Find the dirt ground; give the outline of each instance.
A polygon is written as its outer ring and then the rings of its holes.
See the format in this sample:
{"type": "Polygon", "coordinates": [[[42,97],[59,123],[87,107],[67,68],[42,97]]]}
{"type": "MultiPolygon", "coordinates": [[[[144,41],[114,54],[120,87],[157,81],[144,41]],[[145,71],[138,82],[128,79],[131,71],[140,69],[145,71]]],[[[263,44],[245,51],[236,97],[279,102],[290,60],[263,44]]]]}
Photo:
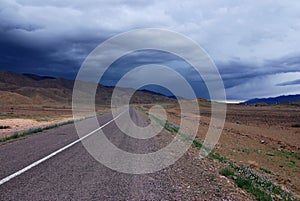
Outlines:
{"type": "Polygon", "coordinates": [[[33,129],[41,128],[56,124],[65,122],[73,120],[72,116],[68,118],[62,118],[58,120],[44,121],[39,121],[32,119],[20,119],[16,118],[2,119],[0,121],[0,125],[9,126],[8,128],[4,129],[0,129],[0,138],[6,137],[16,133],[21,133],[28,130],[33,129]]]}
{"type": "MultiPolygon", "coordinates": [[[[296,105],[241,105],[229,104],[227,107],[227,113],[226,122],[221,136],[218,143],[214,149],[214,153],[218,153],[228,159],[237,163],[249,165],[259,172],[265,173],[284,189],[286,188],[300,195],[300,128],[297,126],[300,125],[300,106],[296,105]]],[[[200,102],[200,127],[196,136],[196,140],[203,142],[209,126],[210,120],[210,104],[207,102],[200,102]]],[[[169,106],[166,109],[168,113],[168,121],[178,125],[180,124],[180,110],[179,106],[169,106]]],[[[198,114],[192,110],[186,110],[184,113],[184,118],[189,118],[192,124],[198,123],[193,121],[193,117],[198,114]]],[[[151,105],[143,106],[148,109],[152,106],[151,105]]]]}

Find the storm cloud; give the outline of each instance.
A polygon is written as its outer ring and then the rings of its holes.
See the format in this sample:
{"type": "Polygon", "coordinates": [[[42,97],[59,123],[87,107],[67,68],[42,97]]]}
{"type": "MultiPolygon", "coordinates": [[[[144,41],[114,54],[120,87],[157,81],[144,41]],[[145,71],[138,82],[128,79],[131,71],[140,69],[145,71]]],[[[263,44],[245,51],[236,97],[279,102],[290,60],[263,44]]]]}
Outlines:
{"type": "Polygon", "coordinates": [[[285,82],[283,82],[276,85],[278,86],[283,86],[296,85],[300,85],[300,79],[296,79],[296,80],[285,82]]]}
{"type": "MultiPolygon", "coordinates": [[[[0,69],[26,73],[32,73],[62,77],[73,79],[87,55],[102,42],[115,35],[132,29],[153,27],[167,29],[181,33],[193,40],[203,47],[215,62],[223,80],[228,100],[243,100],[258,97],[274,96],[288,94],[300,93],[299,83],[300,71],[300,3],[296,1],[273,1],[269,0],[248,2],[225,0],[176,2],[171,0],[163,1],[120,1],[99,1],[93,0],[81,1],[77,0],[51,1],[27,0],[1,0],[0,5],[0,69]]],[[[202,80],[193,77],[195,73],[179,59],[166,55],[153,52],[148,54],[141,55],[134,53],[126,59],[116,61],[115,66],[103,82],[109,85],[113,84],[119,75],[135,66],[152,63],[161,64],[166,64],[175,68],[191,80],[195,87],[204,85],[202,80]],[[122,66],[123,71],[117,70],[117,66],[122,66]]],[[[207,93],[199,94],[205,98],[209,98],[207,93]]]]}

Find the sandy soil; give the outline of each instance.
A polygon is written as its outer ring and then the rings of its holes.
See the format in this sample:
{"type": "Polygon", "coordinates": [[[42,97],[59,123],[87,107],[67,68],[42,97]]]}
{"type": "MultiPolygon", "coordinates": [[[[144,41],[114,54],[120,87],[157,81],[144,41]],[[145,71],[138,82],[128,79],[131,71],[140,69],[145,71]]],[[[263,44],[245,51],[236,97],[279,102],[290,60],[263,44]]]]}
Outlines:
{"type": "Polygon", "coordinates": [[[48,121],[39,121],[31,119],[14,118],[4,119],[0,120],[0,125],[9,126],[9,128],[5,129],[0,129],[0,138],[2,138],[16,133],[20,133],[31,129],[41,128],[56,124],[65,122],[73,120],[74,119],[70,117],[68,118],[63,118],[58,120],[48,121]]]}

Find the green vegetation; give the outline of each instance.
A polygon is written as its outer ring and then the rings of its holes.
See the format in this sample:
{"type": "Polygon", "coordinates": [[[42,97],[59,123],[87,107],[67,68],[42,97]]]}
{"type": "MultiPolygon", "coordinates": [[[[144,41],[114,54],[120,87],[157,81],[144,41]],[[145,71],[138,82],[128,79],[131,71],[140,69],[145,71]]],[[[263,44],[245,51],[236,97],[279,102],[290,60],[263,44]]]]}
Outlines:
{"type": "Polygon", "coordinates": [[[235,176],[234,175],[234,170],[233,170],[230,168],[226,168],[221,170],[220,171],[219,173],[224,176],[227,177],[235,176]]]}
{"type": "Polygon", "coordinates": [[[202,143],[196,140],[194,140],[188,137],[186,134],[179,132],[179,127],[173,124],[168,121],[164,121],[160,119],[153,115],[151,115],[147,112],[143,110],[140,108],[138,108],[138,110],[144,113],[149,116],[150,116],[150,119],[152,119],[162,126],[168,131],[172,133],[175,133],[181,137],[185,141],[191,142],[192,140],[193,145],[199,148],[203,148],[202,147],[207,151],[209,149],[205,147],[204,148],[202,143]]]}
{"type": "Polygon", "coordinates": [[[214,159],[215,159],[222,163],[227,163],[227,159],[219,154],[220,153],[215,153],[211,152],[209,155],[209,159],[213,160],[214,159]]]}
{"type": "MultiPolygon", "coordinates": [[[[245,190],[255,196],[257,200],[265,201],[269,201],[274,200],[275,196],[281,200],[292,200],[292,196],[291,193],[285,191],[278,186],[273,183],[271,179],[264,175],[260,174],[250,167],[243,165],[238,165],[233,162],[223,162],[227,159],[222,159],[219,154],[212,154],[215,156],[217,155],[216,159],[223,163],[227,164],[227,167],[219,171],[220,174],[231,179],[233,179],[237,186],[245,190]]],[[[259,169],[266,173],[271,174],[271,171],[261,168],[259,169]]]]}
{"type": "Polygon", "coordinates": [[[201,148],[203,146],[202,143],[198,142],[197,140],[193,140],[194,147],[195,146],[199,148],[201,148]]]}
{"type": "Polygon", "coordinates": [[[281,157],[289,158],[293,158],[297,160],[300,160],[300,156],[299,153],[295,152],[283,151],[279,151],[281,152],[278,152],[275,154],[281,157]]]}
{"type": "MultiPolygon", "coordinates": [[[[264,184],[262,183],[266,183],[269,188],[272,184],[270,186],[270,182],[261,182],[262,178],[258,177],[256,173],[251,172],[245,168],[247,168],[248,167],[243,167],[243,169],[234,165],[231,163],[230,167],[225,168],[221,170],[220,171],[219,173],[224,176],[230,178],[234,180],[237,186],[245,190],[249,193],[253,194],[256,198],[258,200],[266,201],[273,200],[271,194],[272,193],[268,193],[268,189],[264,189],[264,184]]],[[[276,190],[278,189],[276,188],[273,193],[278,194],[280,194],[280,191],[276,190]]]]}
{"type": "Polygon", "coordinates": [[[248,179],[244,179],[240,177],[236,177],[238,178],[235,181],[235,182],[237,185],[239,187],[246,190],[248,192],[252,194],[256,197],[257,200],[267,201],[271,201],[273,200],[271,196],[258,188],[257,188],[253,185],[252,181],[248,179]]]}
{"type": "MultiPolygon", "coordinates": [[[[266,152],[266,155],[271,156],[271,157],[276,156],[281,158],[286,161],[291,161],[293,167],[294,166],[298,166],[297,162],[298,163],[300,159],[300,156],[298,152],[285,151],[281,150],[282,151],[266,152]]],[[[275,161],[274,159],[270,158],[267,160],[274,161],[275,161]]]]}
{"type": "Polygon", "coordinates": [[[237,186],[245,190],[255,196],[257,200],[266,201],[270,201],[274,200],[274,197],[279,198],[282,200],[292,200],[292,196],[290,193],[283,190],[278,186],[273,183],[269,178],[263,175],[259,174],[254,170],[248,166],[240,165],[239,166],[231,162],[232,163],[227,163],[227,168],[222,169],[219,173],[224,176],[233,179],[237,186]]]}

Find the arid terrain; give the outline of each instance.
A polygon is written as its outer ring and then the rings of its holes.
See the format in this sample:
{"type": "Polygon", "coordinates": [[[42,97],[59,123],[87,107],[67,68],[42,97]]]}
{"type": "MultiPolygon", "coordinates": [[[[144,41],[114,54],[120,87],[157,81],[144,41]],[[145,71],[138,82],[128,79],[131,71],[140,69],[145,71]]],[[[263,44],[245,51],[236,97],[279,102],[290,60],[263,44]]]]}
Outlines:
{"type": "MultiPolygon", "coordinates": [[[[228,104],[226,122],[220,139],[215,148],[202,165],[199,156],[199,148],[205,137],[210,123],[211,103],[199,98],[200,114],[200,127],[193,146],[189,150],[188,157],[194,160],[189,162],[183,157],[176,166],[181,177],[172,177],[173,181],[181,182],[181,190],[186,191],[187,198],[192,195],[195,197],[199,196],[199,188],[204,192],[208,193],[207,198],[214,197],[217,193],[221,195],[237,191],[229,197],[238,200],[252,199],[267,200],[271,197],[276,200],[299,199],[300,189],[300,103],[271,105],[263,104],[242,105],[236,104],[228,104]],[[189,165],[188,172],[181,172],[180,166],[189,165]],[[199,182],[204,176],[210,185],[206,186],[199,182]],[[205,163],[206,170],[201,177],[198,173],[205,163]],[[196,171],[191,171],[194,163],[196,171]]],[[[3,73],[0,77],[0,139],[13,140],[10,136],[32,131],[42,132],[44,128],[57,127],[72,120],[71,99],[72,81],[28,76],[11,73],[3,73]]],[[[161,135],[157,138],[164,145],[169,142],[172,135],[176,135],[176,128],[180,124],[181,112],[180,107],[173,99],[143,91],[136,92],[130,102],[146,114],[153,105],[161,105],[167,110],[168,124],[164,125],[170,136],[161,135]]],[[[113,88],[99,87],[99,93],[96,98],[96,109],[99,115],[109,111],[110,105],[106,105],[113,88]]],[[[193,117],[198,114],[194,110],[187,108],[184,112],[184,118],[189,119],[191,124],[196,124],[193,117]]]]}
{"type": "MultiPolygon", "coordinates": [[[[72,110],[72,95],[74,80],[69,80],[61,78],[58,78],[28,74],[20,74],[12,72],[0,72],[0,138],[6,137],[14,134],[51,126],[68,122],[73,119],[72,110]]],[[[96,112],[101,113],[107,110],[110,106],[110,99],[113,89],[112,87],[105,87],[99,84],[97,90],[95,99],[96,107],[96,112]]],[[[174,100],[163,96],[145,91],[138,91],[131,100],[133,103],[170,102],[174,102],[174,100]]],[[[81,83],[87,87],[89,87],[89,83],[81,83]]],[[[121,89],[126,93],[129,89],[121,89]]],[[[84,97],[85,91],[81,91],[84,97]]],[[[87,118],[85,116],[78,118],[87,118]]]]}
{"type": "MultiPolygon", "coordinates": [[[[245,165],[250,167],[259,173],[265,175],[284,189],[288,189],[300,195],[300,127],[300,103],[293,104],[271,105],[249,105],[227,104],[227,116],[225,125],[219,142],[213,151],[213,153],[218,155],[221,160],[231,161],[239,165],[245,165]]],[[[196,137],[196,141],[203,142],[210,122],[210,103],[201,99],[199,102],[201,116],[200,124],[200,128],[196,137]]],[[[180,109],[177,104],[173,106],[167,105],[168,121],[176,125],[180,125],[180,109]]],[[[193,111],[185,111],[183,115],[192,117],[197,114],[193,111]]],[[[148,110],[152,105],[145,106],[144,104],[143,108],[148,110]]]]}
{"type": "MultiPolygon", "coordinates": [[[[210,167],[215,174],[227,168],[229,162],[232,162],[238,166],[242,166],[248,167],[253,170],[258,174],[269,179],[276,185],[287,191],[299,195],[300,177],[300,137],[299,139],[300,131],[299,125],[300,121],[300,106],[296,104],[270,105],[243,105],[229,104],[227,107],[227,116],[225,125],[219,142],[213,151],[213,157],[209,157],[213,162],[210,167]]],[[[0,118],[1,126],[9,126],[9,128],[4,127],[0,131],[2,137],[18,132],[22,132],[27,130],[46,126],[71,120],[71,109],[22,109],[6,110],[2,109],[0,118]]],[[[199,142],[203,142],[210,122],[210,103],[200,99],[199,103],[201,115],[200,120],[200,128],[195,140],[199,142]]],[[[168,113],[168,121],[174,125],[178,125],[180,120],[180,109],[178,105],[169,103],[170,104],[162,104],[168,113]]],[[[191,155],[197,158],[199,151],[194,145],[189,151],[191,155]]],[[[153,104],[139,104],[137,106],[147,111],[153,104]]],[[[193,117],[195,111],[185,111],[185,116],[193,117]]],[[[108,109],[106,107],[98,108],[98,112],[104,112],[108,109]]],[[[227,182],[234,182],[232,177],[227,177],[227,182]]],[[[163,136],[159,136],[162,142],[166,139],[163,136]]],[[[196,188],[189,185],[189,188],[196,188]]],[[[244,194],[248,191],[244,190],[244,194]]],[[[242,188],[240,192],[243,192],[242,188]]]]}
{"type": "MultiPolygon", "coordinates": [[[[17,108],[11,109],[2,108],[0,111],[0,127],[0,138],[10,137],[15,134],[20,134],[24,132],[28,132],[53,126],[58,126],[62,124],[67,124],[72,122],[75,120],[79,120],[89,117],[87,116],[77,117],[77,119],[73,119],[72,110],[70,109],[48,108],[21,108],[15,107],[17,108]]],[[[109,110],[107,105],[102,107],[96,107],[97,114],[102,114],[109,110]]]]}

